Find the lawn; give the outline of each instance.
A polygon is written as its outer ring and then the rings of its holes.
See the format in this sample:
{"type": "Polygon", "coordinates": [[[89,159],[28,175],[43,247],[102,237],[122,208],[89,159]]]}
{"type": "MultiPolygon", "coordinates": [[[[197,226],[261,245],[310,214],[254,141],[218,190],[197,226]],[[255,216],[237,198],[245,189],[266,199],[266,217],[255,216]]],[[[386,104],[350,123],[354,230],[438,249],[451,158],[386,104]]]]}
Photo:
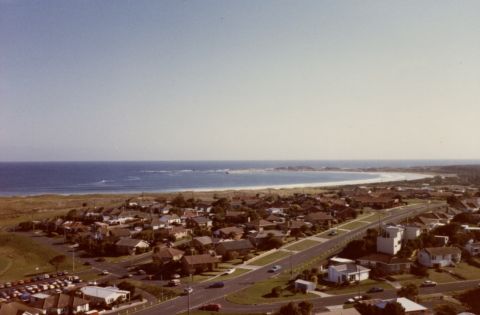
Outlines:
{"type": "Polygon", "coordinates": [[[429,277],[419,277],[411,274],[407,274],[397,275],[391,276],[398,282],[403,285],[407,284],[408,283],[413,283],[417,285],[419,285],[427,279],[439,283],[443,283],[457,281],[459,280],[454,277],[446,272],[437,272],[436,270],[430,269],[429,272],[429,277]]]}
{"type": "MultiPolygon", "coordinates": [[[[16,280],[24,278],[28,275],[44,272],[49,273],[55,271],[54,267],[48,263],[51,258],[60,254],[60,253],[48,247],[43,246],[35,242],[31,238],[21,235],[0,233],[0,244],[3,244],[0,248],[0,257],[2,257],[2,264],[4,267],[8,267],[5,262],[10,259],[13,263],[10,267],[5,270],[1,270],[0,280],[16,280]]],[[[71,257],[67,257],[65,262],[59,266],[59,270],[71,270],[72,264],[71,257]]],[[[76,270],[84,268],[84,266],[77,266],[76,270]]]]}
{"type": "Polygon", "coordinates": [[[340,225],[339,228],[342,229],[353,230],[361,227],[366,225],[368,224],[361,222],[355,221],[350,223],[349,223],[345,225],[340,225]]]}
{"type": "Polygon", "coordinates": [[[178,290],[176,290],[168,288],[164,288],[164,287],[151,284],[147,284],[141,281],[135,280],[123,280],[119,282],[121,282],[125,281],[146,292],[156,297],[156,298],[166,300],[171,299],[181,294],[178,290]]]}
{"type": "Polygon", "coordinates": [[[450,267],[445,268],[454,272],[460,276],[466,279],[479,279],[480,277],[480,268],[470,265],[464,262],[460,262],[456,267],[452,268],[450,267]]]}
{"type": "Polygon", "coordinates": [[[313,240],[306,239],[286,247],[286,249],[294,251],[302,251],[312,247],[316,245],[320,244],[320,242],[313,240]]]}
{"type": "Polygon", "coordinates": [[[282,274],[277,277],[257,282],[256,282],[251,286],[247,288],[229,295],[225,298],[230,302],[238,304],[254,304],[271,303],[284,301],[301,300],[305,300],[318,297],[317,295],[309,293],[308,294],[298,293],[294,293],[286,289],[290,277],[286,274],[282,274]],[[271,292],[273,288],[279,286],[284,289],[280,297],[267,297],[271,292]]]}
{"type": "Polygon", "coordinates": [[[264,266],[286,257],[290,255],[290,253],[283,251],[277,251],[273,253],[268,255],[267,255],[249,263],[249,265],[264,266]]]}
{"type": "Polygon", "coordinates": [[[358,292],[359,293],[366,293],[370,288],[375,287],[380,287],[386,289],[392,289],[392,286],[387,283],[388,282],[380,281],[376,281],[372,279],[369,279],[362,281],[357,285],[353,284],[348,286],[342,287],[329,287],[328,289],[324,290],[326,293],[333,294],[342,294],[358,292]]]}

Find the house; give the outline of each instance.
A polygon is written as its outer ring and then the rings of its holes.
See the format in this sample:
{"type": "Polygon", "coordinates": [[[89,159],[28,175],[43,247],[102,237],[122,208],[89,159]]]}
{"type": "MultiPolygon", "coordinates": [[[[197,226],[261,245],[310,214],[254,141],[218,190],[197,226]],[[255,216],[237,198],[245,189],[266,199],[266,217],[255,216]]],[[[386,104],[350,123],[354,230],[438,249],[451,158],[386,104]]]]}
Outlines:
{"type": "Polygon", "coordinates": [[[245,211],[227,210],[226,210],[225,214],[225,218],[226,222],[235,223],[241,223],[245,222],[246,218],[246,214],[245,211]]]}
{"type": "Polygon", "coordinates": [[[220,262],[218,258],[209,254],[200,254],[202,255],[197,255],[183,256],[181,260],[182,265],[182,269],[185,274],[193,274],[202,272],[206,270],[212,271],[214,269],[218,267],[218,263],[220,262]]]}
{"type": "Polygon", "coordinates": [[[117,253],[125,255],[131,255],[146,251],[150,246],[146,241],[138,239],[123,238],[121,239],[115,243],[117,253]]]}
{"type": "Polygon", "coordinates": [[[209,236],[201,236],[197,237],[194,237],[192,241],[194,246],[195,247],[199,248],[203,248],[208,247],[213,245],[213,241],[211,237],[209,236]]]}
{"type": "Polygon", "coordinates": [[[211,203],[205,202],[198,202],[195,206],[195,210],[208,213],[211,211],[212,207],[211,203]]]}
{"type": "Polygon", "coordinates": [[[351,308],[346,308],[348,309],[340,308],[333,308],[327,311],[317,312],[313,313],[316,315],[362,315],[353,307],[351,308]]]}
{"type": "Polygon", "coordinates": [[[194,228],[206,229],[210,229],[212,226],[212,220],[208,219],[207,217],[201,216],[196,216],[198,217],[194,217],[187,220],[187,226],[194,228]]]}
{"type": "Polygon", "coordinates": [[[131,235],[131,231],[125,228],[115,228],[109,230],[109,234],[112,239],[117,240],[121,238],[129,238],[131,235]]]}
{"type": "Polygon", "coordinates": [[[438,235],[434,235],[434,242],[435,246],[442,247],[447,245],[449,241],[449,237],[448,236],[438,235]]]}
{"type": "Polygon", "coordinates": [[[266,241],[271,238],[275,238],[282,242],[283,243],[287,237],[288,233],[284,233],[283,231],[277,230],[270,230],[266,231],[253,233],[252,234],[248,236],[248,238],[254,246],[259,247],[261,247],[264,243],[266,241]]]}
{"type": "Polygon", "coordinates": [[[315,291],[316,287],[316,283],[308,281],[306,281],[301,279],[297,279],[296,281],[295,279],[294,285],[295,289],[299,290],[306,293],[306,292],[315,291]]]}
{"type": "Polygon", "coordinates": [[[386,274],[395,274],[400,273],[409,272],[412,262],[405,258],[400,258],[393,256],[380,253],[376,253],[364,256],[357,259],[358,264],[370,268],[376,268],[382,272],[386,274]]]}
{"type": "Polygon", "coordinates": [[[356,264],[341,264],[337,265],[330,265],[328,269],[327,281],[339,284],[346,282],[351,282],[367,280],[369,276],[370,269],[364,267],[356,264]]]}
{"type": "Polygon", "coordinates": [[[175,261],[180,261],[184,254],[184,251],[164,246],[159,246],[155,247],[153,252],[152,257],[153,262],[157,263],[164,264],[175,261]]]}
{"type": "Polygon", "coordinates": [[[461,249],[454,247],[432,247],[421,249],[418,254],[418,262],[422,265],[428,267],[440,267],[449,266],[454,264],[460,262],[461,258],[461,249]]]}
{"type": "Polygon", "coordinates": [[[246,239],[241,239],[243,240],[237,240],[220,242],[216,247],[216,252],[221,255],[225,256],[233,252],[237,252],[239,256],[244,256],[251,252],[254,248],[254,247],[250,241],[246,239]]]}
{"type": "Polygon", "coordinates": [[[404,225],[404,234],[403,236],[405,240],[413,240],[417,238],[425,231],[425,227],[422,224],[415,222],[404,225]]]}
{"type": "Polygon", "coordinates": [[[261,232],[261,231],[275,229],[277,224],[273,222],[268,221],[263,219],[259,219],[252,222],[249,226],[253,227],[255,230],[261,232]]]}
{"type": "Polygon", "coordinates": [[[92,304],[108,306],[117,301],[124,301],[130,298],[130,292],[125,290],[121,290],[115,287],[108,287],[90,286],[86,286],[79,289],[83,297],[90,301],[92,304]]]}
{"type": "Polygon", "coordinates": [[[37,309],[19,302],[10,302],[8,303],[0,303],[0,315],[42,315],[41,311],[37,309]]]}
{"type": "Polygon", "coordinates": [[[174,224],[181,224],[181,219],[178,215],[174,214],[166,214],[168,215],[163,215],[159,220],[162,225],[163,223],[163,226],[168,226],[174,224]]]}
{"type": "Polygon", "coordinates": [[[172,226],[166,229],[167,236],[175,238],[175,240],[183,239],[184,238],[188,236],[188,230],[181,226],[172,226]]]}
{"type": "Polygon", "coordinates": [[[235,239],[241,239],[244,233],[243,229],[236,227],[226,227],[215,231],[215,234],[222,238],[226,239],[230,238],[235,239]]]}
{"type": "Polygon", "coordinates": [[[400,226],[383,226],[377,238],[377,252],[384,253],[389,255],[393,255],[397,254],[400,250],[402,245],[402,241],[404,232],[404,228],[400,226]]]}
{"type": "Polygon", "coordinates": [[[269,215],[266,219],[268,221],[272,222],[276,224],[285,222],[285,218],[282,217],[274,214],[269,215]]]}
{"type": "Polygon", "coordinates": [[[277,214],[282,214],[284,213],[284,209],[283,208],[279,208],[274,207],[266,209],[266,212],[270,214],[270,215],[274,214],[279,215],[277,214]]]}
{"type": "Polygon", "coordinates": [[[465,246],[465,250],[467,250],[472,256],[476,256],[480,254],[480,242],[475,242],[472,240],[470,240],[465,246]]]}
{"type": "Polygon", "coordinates": [[[77,296],[60,293],[61,294],[49,295],[45,295],[41,297],[37,295],[31,303],[30,305],[35,308],[43,310],[45,314],[52,314],[58,315],[62,314],[69,315],[80,313],[84,313],[89,311],[89,301],[77,296]]]}
{"type": "Polygon", "coordinates": [[[323,226],[331,226],[331,225],[334,220],[334,219],[331,215],[324,212],[312,212],[314,213],[310,213],[306,216],[306,220],[309,222],[323,226]]]}
{"type": "Polygon", "coordinates": [[[414,315],[433,314],[429,309],[422,305],[410,300],[410,299],[403,297],[396,298],[384,300],[380,299],[374,299],[361,301],[360,303],[374,306],[383,310],[387,305],[389,303],[397,302],[402,306],[406,314],[410,315],[414,315]]]}

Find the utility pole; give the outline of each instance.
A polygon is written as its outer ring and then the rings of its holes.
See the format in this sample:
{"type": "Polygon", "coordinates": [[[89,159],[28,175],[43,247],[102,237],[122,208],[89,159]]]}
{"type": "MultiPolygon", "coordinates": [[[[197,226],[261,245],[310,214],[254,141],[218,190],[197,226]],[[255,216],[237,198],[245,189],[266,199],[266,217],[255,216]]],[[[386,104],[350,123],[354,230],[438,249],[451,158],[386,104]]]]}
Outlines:
{"type": "Polygon", "coordinates": [[[293,253],[294,252],[290,251],[290,279],[293,279],[293,268],[292,259],[293,253]]]}
{"type": "Polygon", "coordinates": [[[188,315],[190,315],[190,292],[189,288],[190,289],[193,277],[192,273],[191,275],[190,273],[190,282],[187,293],[188,295],[188,315]]]}

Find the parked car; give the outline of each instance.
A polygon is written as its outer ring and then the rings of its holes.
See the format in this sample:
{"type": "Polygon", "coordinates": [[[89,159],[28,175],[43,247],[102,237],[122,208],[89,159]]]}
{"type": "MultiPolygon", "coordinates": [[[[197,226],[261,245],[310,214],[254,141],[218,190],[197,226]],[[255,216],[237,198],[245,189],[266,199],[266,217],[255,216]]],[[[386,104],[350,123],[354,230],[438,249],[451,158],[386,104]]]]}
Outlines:
{"type": "Polygon", "coordinates": [[[107,270],[103,270],[101,274],[104,275],[108,275],[111,273],[107,270]]]}
{"type": "Polygon", "coordinates": [[[221,304],[207,304],[205,305],[204,305],[199,308],[200,310],[209,311],[217,311],[217,312],[221,310],[221,304]]]}
{"type": "Polygon", "coordinates": [[[280,270],[281,270],[282,267],[279,265],[276,265],[272,266],[269,270],[269,272],[276,272],[280,270]]]}
{"type": "Polygon", "coordinates": [[[223,288],[225,286],[224,282],[216,282],[212,284],[208,287],[211,288],[223,288]]]}
{"type": "Polygon", "coordinates": [[[374,293],[383,292],[384,290],[383,288],[379,287],[374,287],[370,288],[367,292],[368,293],[374,293]]]}
{"type": "Polygon", "coordinates": [[[437,282],[429,280],[426,280],[419,286],[424,287],[435,287],[437,284],[437,282]]]}
{"type": "Polygon", "coordinates": [[[228,275],[232,274],[237,270],[234,268],[232,268],[227,270],[222,274],[224,275],[228,275]]]}
{"type": "Polygon", "coordinates": [[[331,230],[328,234],[330,236],[334,236],[338,234],[339,233],[335,230],[331,230]]]}
{"type": "Polygon", "coordinates": [[[192,293],[193,292],[193,288],[192,287],[188,287],[184,289],[184,293],[188,295],[192,293]]]}
{"type": "Polygon", "coordinates": [[[168,284],[170,286],[177,286],[181,284],[179,283],[181,283],[179,279],[173,279],[169,281],[168,284]]]}

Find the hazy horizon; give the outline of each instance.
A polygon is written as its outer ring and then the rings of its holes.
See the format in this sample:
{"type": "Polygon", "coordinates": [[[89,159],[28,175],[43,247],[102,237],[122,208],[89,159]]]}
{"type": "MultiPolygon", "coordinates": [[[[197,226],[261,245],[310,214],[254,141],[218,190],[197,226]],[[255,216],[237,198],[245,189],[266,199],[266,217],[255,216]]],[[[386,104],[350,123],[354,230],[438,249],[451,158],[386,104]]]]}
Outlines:
{"type": "Polygon", "coordinates": [[[480,97],[480,2],[474,1],[298,1],[185,1],[181,2],[119,1],[0,1],[0,161],[130,161],[349,160],[476,160],[480,158],[479,133],[480,97]]]}

